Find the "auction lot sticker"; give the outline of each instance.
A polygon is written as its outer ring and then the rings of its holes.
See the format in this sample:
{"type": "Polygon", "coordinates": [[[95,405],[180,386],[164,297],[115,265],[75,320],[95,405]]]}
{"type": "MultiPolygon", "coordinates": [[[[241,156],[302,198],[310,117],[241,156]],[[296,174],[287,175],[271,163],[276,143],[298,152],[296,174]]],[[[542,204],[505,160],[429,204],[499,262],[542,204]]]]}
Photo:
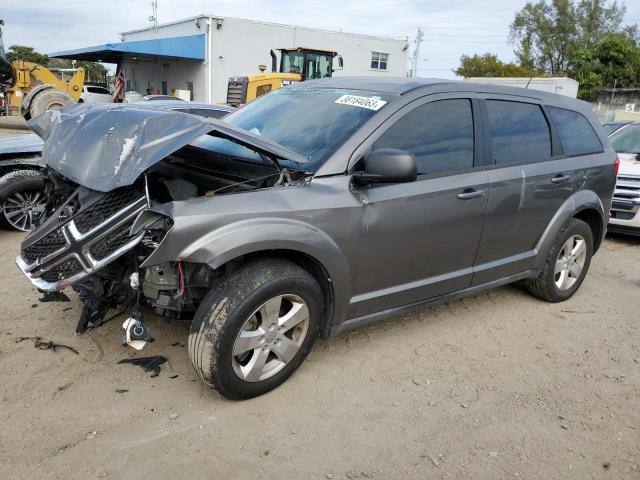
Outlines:
{"type": "Polygon", "coordinates": [[[376,111],[383,107],[387,102],[378,98],[374,97],[367,97],[351,95],[344,95],[334,101],[334,103],[354,106],[369,109],[376,111]]]}

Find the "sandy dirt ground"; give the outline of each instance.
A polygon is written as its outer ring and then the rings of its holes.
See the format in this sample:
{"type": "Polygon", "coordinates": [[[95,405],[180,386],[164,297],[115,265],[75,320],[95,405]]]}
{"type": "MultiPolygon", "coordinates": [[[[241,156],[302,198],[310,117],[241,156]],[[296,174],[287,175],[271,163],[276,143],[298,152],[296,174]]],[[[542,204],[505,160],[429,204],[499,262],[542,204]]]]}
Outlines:
{"type": "Polygon", "coordinates": [[[227,401],[201,383],[192,369],[186,351],[187,325],[150,317],[146,320],[158,340],[139,353],[121,345],[123,315],[80,337],[73,332],[81,309],[76,295],[70,292],[71,303],[40,303],[39,295],[13,264],[24,234],[0,231],[0,417],[0,479],[276,479],[640,479],[640,239],[609,237],[593,261],[590,272],[577,295],[568,302],[553,305],[540,302],[515,287],[507,287],[398,318],[318,344],[298,372],[280,388],[260,398],[242,402],[227,401]],[[117,364],[122,359],[159,354],[169,359],[155,379],[136,366],[117,364]],[[38,350],[27,337],[38,337],[78,349],[38,350]]]}
{"type": "Polygon", "coordinates": [[[0,479],[84,479],[91,478],[324,479],[488,479],[511,478],[538,479],[640,479],[640,241],[617,236],[606,240],[578,294],[568,302],[552,305],[538,301],[516,288],[508,287],[401,317],[318,344],[297,373],[279,389],[251,401],[231,402],[204,386],[191,368],[185,349],[187,326],[150,317],[149,325],[158,340],[139,354],[120,344],[122,316],[79,337],[73,332],[81,309],[76,296],[70,293],[71,303],[40,303],[39,296],[13,264],[22,233],[0,232],[0,271],[4,272],[0,299],[0,479]],[[136,366],[116,364],[120,359],[161,353],[169,359],[155,379],[136,366]],[[35,336],[74,347],[79,353],[35,349],[32,341],[18,339],[35,336]]]}

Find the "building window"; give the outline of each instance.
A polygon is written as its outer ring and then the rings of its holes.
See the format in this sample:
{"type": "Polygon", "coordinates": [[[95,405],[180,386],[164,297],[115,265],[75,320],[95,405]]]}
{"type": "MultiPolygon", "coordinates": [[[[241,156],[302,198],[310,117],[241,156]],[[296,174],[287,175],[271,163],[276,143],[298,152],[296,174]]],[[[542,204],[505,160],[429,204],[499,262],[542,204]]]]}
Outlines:
{"type": "Polygon", "coordinates": [[[372,52],[371,63],[371,69],[378,70],[387,70],[388,54],[379,52],[372,52]]]}

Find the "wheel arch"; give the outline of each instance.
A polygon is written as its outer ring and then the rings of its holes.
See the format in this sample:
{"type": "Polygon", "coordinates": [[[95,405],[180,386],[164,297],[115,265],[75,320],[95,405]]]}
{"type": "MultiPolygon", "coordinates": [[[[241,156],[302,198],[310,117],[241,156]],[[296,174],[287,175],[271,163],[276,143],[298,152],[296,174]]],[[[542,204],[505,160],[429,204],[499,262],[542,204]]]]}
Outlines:
{"type": "Polygon", "coordinates": [[[21,103],[20,108],[20,112],[23,117],[27,120],[31,119],[30,109],[34,99],[40,92],[51,89],[56,88],[50,84],[43,84],[35,87],[25,96],[21,103]]]}
{"type": "Polygon", "coordinates": [[[587,207],[575,213],[573,217],[583,221],[588,224],[593,234],[593,253],[596,253],[601,245],[604,235],[604,222],[601,214],[594,208],[587,207]]]}
{"type": "Polygon", "coordinates": [[[558,209],[550,221],[537,243],[535,250],[537,252],[535,266],[537,268],[542,268],[551,247],[555,238],[565,222],[571,218],[577,218],[586,222],[590,227],[594,233],[594,253],[601,244],[605,232],[604,228],[606,215],[602,202],[597,194],[591,190],[580,190],[569,197],[558,209]],[[595,228],[599,228],[597,235],[595,228]]]}
{"type": "Polygon", "coordinates": [[[344,253],[334,240],[323,231],[302,221],[280,218],[258,218],[231,223],[209,232],[186,245],[178,247],[179,238],[189,238],[188,231],[182,229],[177,221],[156,250],[140,265],[143,267],[174,260],[207,265],[214,270],[232,268],[239,263],[244,263],[252,259],[270,257],[286,258],[305,268],[319,283],[326,301],[326,312],[321,331],[323,337],[327,337],[331,326],[342,321],[345,317],[351,294],[351,276],[348,262],[344,253]]]}
{"type": "Polygon", "coordinates": [[[299,250],[287,249],[272,249],[268,250],[258,250],[231,259],[219,268],[224,268],[229,265],[233,265],[234,269],[248,264],[259,259],[272,258],[281,258],[292,262],[301,267],[313,276],[318,283],[322,292],[325,309],[320,328],[320,336],[325,339],[329,337],[330,328],[334,314],[335,304],[335,296],[333,282],[329,273],[322,263],[315,257],[299,250]]]}

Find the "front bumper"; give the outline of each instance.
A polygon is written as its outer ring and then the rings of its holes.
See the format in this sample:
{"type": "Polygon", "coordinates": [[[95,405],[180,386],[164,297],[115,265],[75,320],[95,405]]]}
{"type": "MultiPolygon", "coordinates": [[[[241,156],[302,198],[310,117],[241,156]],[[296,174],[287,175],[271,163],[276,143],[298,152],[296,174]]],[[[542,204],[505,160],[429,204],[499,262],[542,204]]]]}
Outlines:
{"type": "MultiPolygon", "coordinates": [[[[141,196],[122,207],[114,193],[106,195],[98,201],[81,210],[68,221],[61,223],[34,242],[25,246],[29,239],[25,240],[21,254],[15,260],[20,269],[38,289],[48,292],[61,290],[77,282],[103,268],[136,246],[143,238],[145,231],[130,236],[131,227],[138,216],[147,206],[146,197],[141,196]]],[[[126,200],[132,199],[130,191],[126,200]]]]}

